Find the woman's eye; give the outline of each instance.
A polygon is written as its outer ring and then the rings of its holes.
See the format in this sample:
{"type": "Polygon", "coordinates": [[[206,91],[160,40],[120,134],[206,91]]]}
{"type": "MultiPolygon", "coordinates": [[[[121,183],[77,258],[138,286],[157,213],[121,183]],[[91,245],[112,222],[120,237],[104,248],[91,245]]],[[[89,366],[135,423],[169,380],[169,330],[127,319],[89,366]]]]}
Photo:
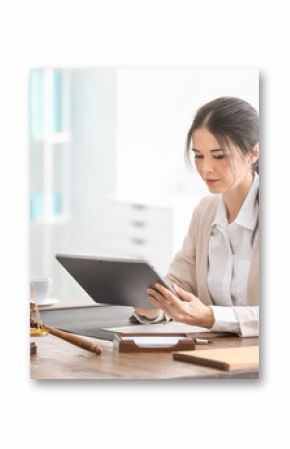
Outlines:
{"type": "MultiPolygon", "coordinates": [[[[214,159],[219,160],[224,159],[225,157],[224,155],[220,155],[218,156],[213,156],[214,159]]],[[[203,159],[203,156],[201,155],[195,155],[195,159],[203,159]]]]}

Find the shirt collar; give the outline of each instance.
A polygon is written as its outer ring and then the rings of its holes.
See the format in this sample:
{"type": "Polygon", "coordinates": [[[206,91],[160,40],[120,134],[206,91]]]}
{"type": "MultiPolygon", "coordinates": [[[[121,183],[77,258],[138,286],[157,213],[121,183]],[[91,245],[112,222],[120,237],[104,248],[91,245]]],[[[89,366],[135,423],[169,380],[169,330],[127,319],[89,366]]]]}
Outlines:
{"type": "Polygon", "coordinates": [[[228,223],[226,214],[226,210],[224,204],[222,195],[219,195],[216,212],[212,225],[217,225],[224,228],[225,227],[226,227],[228,223]]]}
{"type": "MultiPolygon", "coordinates": [[[[251,230],[254,230],[256,224],[257,216],[257,208],[255,207],[256,197],[259,186],[259,174],[255,173],[252,185],[248,193],[246,198],[243,203],[239,213],[234,221],[234,223],[251,230]]],[[[212,225],[217,225],[223,228],[227,227],[228,225],[226,210],[222,196],[221,194],[219,197],[216,213],[212,225]]]]}

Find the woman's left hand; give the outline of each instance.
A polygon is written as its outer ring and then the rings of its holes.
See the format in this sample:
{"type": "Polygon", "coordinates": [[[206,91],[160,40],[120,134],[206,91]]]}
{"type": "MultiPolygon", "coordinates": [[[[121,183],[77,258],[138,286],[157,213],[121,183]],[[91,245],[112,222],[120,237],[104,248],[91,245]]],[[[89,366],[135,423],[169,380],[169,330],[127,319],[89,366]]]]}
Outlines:
{"type": "Polygon", "coordinates": [[[188,324],[209,328],[213,327],[214,321],[214,316],[211,308],[205,305],[194,295],[186,291],[174,284],[173,286],[180,299],[179,299],[172,293],[168,289],[157,283],[154,285],[154,289],[147,289],[147,293],[149,297],[149,301],[161,309],[174,320],[188,324]]]}

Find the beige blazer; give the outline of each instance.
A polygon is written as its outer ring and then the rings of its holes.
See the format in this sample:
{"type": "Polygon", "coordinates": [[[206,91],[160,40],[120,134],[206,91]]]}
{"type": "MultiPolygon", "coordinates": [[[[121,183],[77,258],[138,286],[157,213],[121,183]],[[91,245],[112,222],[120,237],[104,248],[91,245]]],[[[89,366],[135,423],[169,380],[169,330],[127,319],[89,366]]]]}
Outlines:
{"type": "MultiPolygon", "coordinates": [[[[184,239],[181,250],[177,253],[173,261],[170,265],[166,277],[184,289],[191,292],[201,300],[205,305],[213,305],[212,301],[210,297],[207,284],[208,264],[208,254],[209,240],[212,228],[212,224],[216,211],[218,198],[217,194],[204,197],[194,211],[189,229],[184,239]]],[[[233,309],[238,319],[240,327],[240,336],[259,336],[259,234],[257,231],[253,245],[253,257],[248,279],[247,292],[247,304],[244,306],[233,306],[233,309]]]]}

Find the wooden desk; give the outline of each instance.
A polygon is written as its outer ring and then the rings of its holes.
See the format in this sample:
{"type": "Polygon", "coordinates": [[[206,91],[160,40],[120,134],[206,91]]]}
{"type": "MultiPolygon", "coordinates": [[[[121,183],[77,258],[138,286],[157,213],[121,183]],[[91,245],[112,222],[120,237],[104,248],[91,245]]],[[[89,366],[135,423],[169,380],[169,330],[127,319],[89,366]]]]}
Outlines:
{"type": "MultiPolygon", "coordinates": [[[[164,352],[146,353],[119,353],[114,350],[112,342],[90,338],[103,347],[103,353],[97,356],[49,334],[45,337],[31,338],[37,345],[37,354],[31,357],[31,379],[178,379],[245,378],[258,378],[259,374],[257,370],[228,372],[173,360],[171,353],[164,352]]],[[[197,349],[217,348],[226,347],[258,345],[258,338],[221,337],[215,339],[212,345],[197,345],[197,349]]]]}

